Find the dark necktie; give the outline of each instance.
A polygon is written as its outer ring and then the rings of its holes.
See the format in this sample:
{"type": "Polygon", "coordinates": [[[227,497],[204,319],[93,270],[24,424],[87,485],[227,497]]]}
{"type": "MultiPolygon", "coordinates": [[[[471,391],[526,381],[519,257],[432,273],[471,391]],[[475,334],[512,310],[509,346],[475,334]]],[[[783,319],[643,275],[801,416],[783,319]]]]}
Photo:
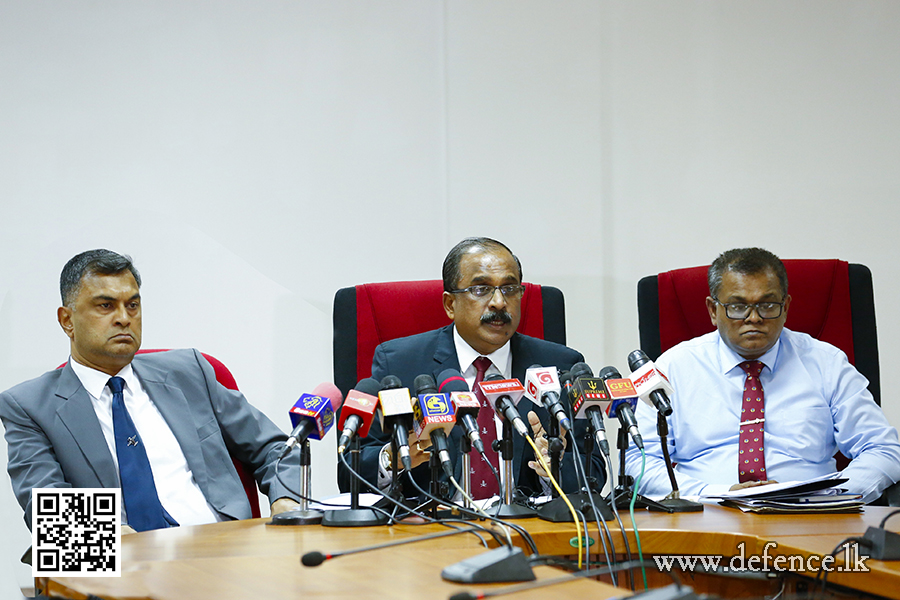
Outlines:
{"type": "MultiPolygon", "coordinates": [[[[485,449],[485,454],[496,469],[499,465],[497,453],[493,450],[493,443],[497,438],[497,430],[494,418],[494,410],[487,401],[478,384],[484,380],[486,372],[492,364],[489,358],[481,356],[473,362],[477,372],[473,386],[473,392],[481,404],[477,419],[478,426],[485,449]]],[[[490,468],[481,456],[474,453],[471,463],[471,480],[472,496],[475,500],[489,498],[499,494],[499,488],[495,477],[490,468]]]]}
{"type": "Polygon", "coordinates": [[[764,406],[765,400],[763,390],[759,376],[765,364],[759,361],[745,361],[739,365],[747,374],[744,387],[739,436],[739,482],[756,481],[763,481],[767,479],[764,449],[764,425],[765,419],[764,406]]]}
{"type": "Polygon", "coordinates": [[[177,524],[165,511],[159,500],[147,454],[142,441],[125,406],[123,392],[125,381],[119,377],[111,377],[107,384],[113,393],[112,410],[115,440],[122,492],[128,525],[137,531],[143,531],[162,528],[177,524]]]}

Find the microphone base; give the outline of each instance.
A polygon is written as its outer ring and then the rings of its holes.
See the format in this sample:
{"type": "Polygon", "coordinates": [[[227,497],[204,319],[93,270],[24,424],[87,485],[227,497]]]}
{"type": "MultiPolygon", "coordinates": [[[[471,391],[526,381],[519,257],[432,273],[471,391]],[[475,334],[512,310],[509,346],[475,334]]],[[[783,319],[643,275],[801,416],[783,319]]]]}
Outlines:
{"type": "MultiPolygon", "coordinates": [[[[540,506],[537,511],[537,516],[542,519],[553,522],[573,522],[572,514],[562,498],[558,497],[540,506]]],[[[574,508],[583,512],[587,520],[595,520],[589,497],[586,492],[579,492],[566,495],[574,508]]],[[[597,494],[591,494],[600,517],[605,521],[614,520],[614,515],[606,499],[597,494]]]]}
{"type": "Polygon", "coordinates": [[[306,510],[296,509],[274,515],[268,524],[273,525],[279,525],[292,526],[301,525],[318,524],[322,522],[324,512],[317,510],[306,510]]]}
{"type": "Polygon", "coordinates": [[[490,515],[503,520],[522,518],[531,518],[537,515],[536,511],[532,508],[523,505],[515,504],[503,504],[498,502],[493,504],[488,508],[483,510],[490,515]],[[498,510],[498,503],[499,505],[499,513],[498,510]]]}
{"type": "Polygon", "coordinates": [[[370,508],[361,508],[357,509],[351,509],[331,510],[325,511],[321,524],[330,527],[359,527],[380,525],[384,525],[388,523],[388,517],[370,508]]]}
{"type": "Polygon", "coordinates": [[[667,498],[658,502],[662,509],[652,505],[648,506],[649,511],[667,512],[671,513],[682,512],[702,512],[705,506],[701,503],[679,498],[667,498]]]}
{"type": "MultiPolygon", "coordinates": [[[[630,509],[633,492],[632,488],[616,488],[614,495],[616,507],[620,509],[630,509]]],[[[662,512],[672,513],[676,511],[658,502],[638,494],[635,503],[635,508],[649,508],[652,506],[654,510],[662,512]]]]}
{"type": "Polygon", "coordinates": [[[533,581],[536,577],[522,549],[501,547],[475,556],[444,568],[441,574],[442,578],[448,581],[467,584],[508,582],[533,581]]]}

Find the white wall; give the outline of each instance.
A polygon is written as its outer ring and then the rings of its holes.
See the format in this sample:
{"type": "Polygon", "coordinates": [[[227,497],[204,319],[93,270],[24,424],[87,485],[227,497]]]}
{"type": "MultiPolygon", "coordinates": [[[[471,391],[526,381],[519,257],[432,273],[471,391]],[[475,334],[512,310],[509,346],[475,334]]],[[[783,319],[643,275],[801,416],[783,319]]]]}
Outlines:
{"type": "MultiPolygon", "coordinates": [[[[559,286],[567,295],[569,340],[594,367],[618,364],[638,345],[635,286],[639,277],[672,268],[707,263],[725,248],[759,244],[784,257],[841,258],[869,265],[874,272],[882,368],[900,362],[900,326],[888,309],[900,295],[900,265],[889,257],[889,241],[898,229],[900,174],[900,4],[886,1],[603,2],[543,0],[407,2],[395,1],[143,2],[0,0],[0,384],[2,390],[65,361],[68,341],[55,322],[58,274],[66,259],[87,248],[106,247],[133,255],[144,277],[144,347],[196,346],[225,361],[250,399],[286,429],[289,404],[331,374],[331,303],[335,289],[366,281],[437,278],[445,251],[464,235],[491,235],[508,243],[524,262],[526,279],[559,286]]],[[[28,583],[29,571],[14,564],[29,540],[7,478],[0,486],[3,544],[0,554],[0,583],[28,583]]],[[[336,492],[331,443],[314,447],[316,493],[336,492]]],[[[886,413],[900,426],[900,406],[886,389],[886,413]]]]}

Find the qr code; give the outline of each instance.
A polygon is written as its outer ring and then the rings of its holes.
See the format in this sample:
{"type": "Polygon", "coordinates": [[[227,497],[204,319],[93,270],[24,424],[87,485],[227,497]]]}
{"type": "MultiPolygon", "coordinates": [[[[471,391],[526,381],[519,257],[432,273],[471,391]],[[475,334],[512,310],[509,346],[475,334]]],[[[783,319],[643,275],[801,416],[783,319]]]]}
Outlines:
{"type": "Polygon", "coordinates": [[[120,555],[121,539],[120,523],[121,491],[117,488],[42,488],[32,490],[32,569],[34,577],[63,576],[85,576],[100,577],[121,575],[120,555]]]}

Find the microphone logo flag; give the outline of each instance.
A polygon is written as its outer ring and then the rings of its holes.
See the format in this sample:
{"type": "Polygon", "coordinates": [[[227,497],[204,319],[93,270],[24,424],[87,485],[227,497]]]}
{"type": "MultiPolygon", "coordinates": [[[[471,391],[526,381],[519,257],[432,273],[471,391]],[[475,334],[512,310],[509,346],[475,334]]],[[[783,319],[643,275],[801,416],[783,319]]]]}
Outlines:
{"type": "Polygon", "coordinates": [[[302,419],[312,420],[315,425],[315,431],[309,435],[309,439],[321,440],[324,435],[329,431],[334,422],[334,411],[331,404],[331,400],[326,397],[307,394],[303,394],[300,398],[290,410],[290,415],[292,427],[296,427],[302,419]]]}
{"type": "Polygon", "coordinates": [[[618,407],[623,404],[627,404],[634,408],[638,399],[638,394],[631,380],[626,378],[618,379],[619,378],[611,379],[605,381],[606,387],[612,402],[607,410],[607,415],[611,418],[616,418],[618,407]]]}

